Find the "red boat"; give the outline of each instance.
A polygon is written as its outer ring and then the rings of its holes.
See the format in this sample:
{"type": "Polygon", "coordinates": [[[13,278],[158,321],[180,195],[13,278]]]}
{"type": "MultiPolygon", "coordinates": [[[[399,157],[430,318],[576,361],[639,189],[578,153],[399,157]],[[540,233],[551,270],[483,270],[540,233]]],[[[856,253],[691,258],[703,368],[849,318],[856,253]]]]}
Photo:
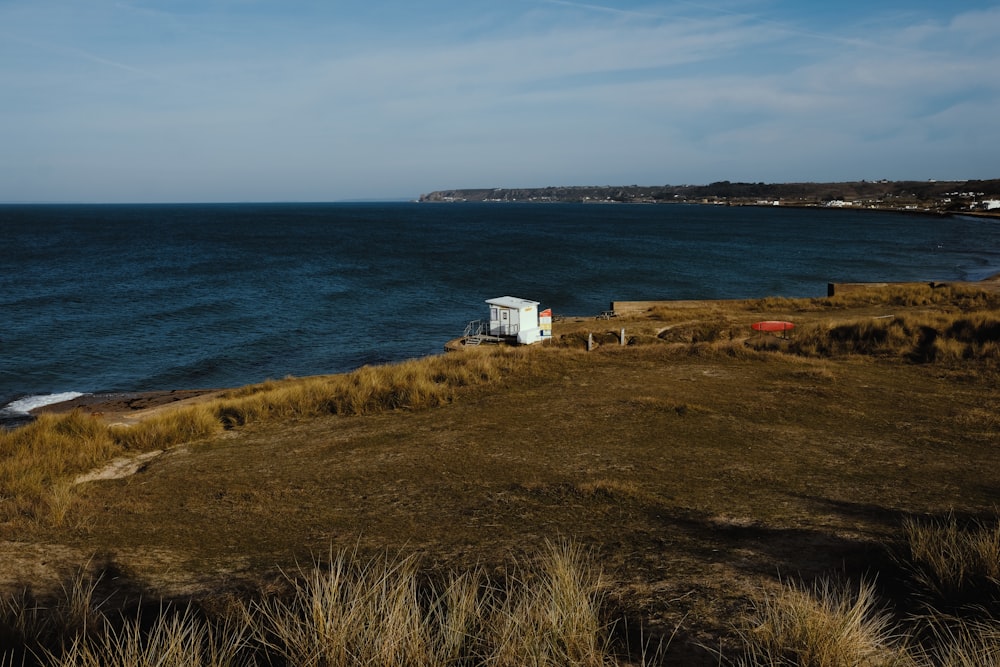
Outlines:
{"type": "Polygon", "coordinates": [[[751,328],[756,331],[769,332],[784,332],[792,329],[796,326],[792,322],[769,320],[752,323],[751,328]]]}

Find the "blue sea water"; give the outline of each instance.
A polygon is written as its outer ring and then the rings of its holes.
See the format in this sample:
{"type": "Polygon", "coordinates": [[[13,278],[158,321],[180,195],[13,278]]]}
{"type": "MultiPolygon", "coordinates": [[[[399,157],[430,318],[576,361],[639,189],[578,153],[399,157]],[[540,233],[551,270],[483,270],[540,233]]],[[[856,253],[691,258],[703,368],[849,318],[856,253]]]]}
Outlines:
{"type": "Polygon", "coordinates": [[[71,392],[93,393],[237,386],[270,378],[346,371],[365,364],[396,361],[440,352],[445,341],[460,335],[467,321],[486,316],[485,299],[509,294],[539,301],[558,315],[594,315],[616,300],[823,296],[830,281],[978,280],[1000,271],[1000,222],[969,218],[939,218],[875,212],[679,205],[463,204],[366,204],[174,205],[0,205],[0,232],[5,244],[0,275],[0,407],[24,397],[71,392]]]}

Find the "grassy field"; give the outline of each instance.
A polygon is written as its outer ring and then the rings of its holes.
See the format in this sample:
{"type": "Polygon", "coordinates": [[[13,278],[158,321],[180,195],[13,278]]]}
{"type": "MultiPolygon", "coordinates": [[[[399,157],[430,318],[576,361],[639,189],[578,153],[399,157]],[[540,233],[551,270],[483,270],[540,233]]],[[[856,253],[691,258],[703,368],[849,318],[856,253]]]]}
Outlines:
{"type": "Polygon", "coordinates": [[[48,646],[64,664],[89,664],[65,638],[90,637],[95,646],[119,646],[158,609],[188,609],[163,615],[207,647],[220,619],[242,624],[221,634],[242,638],[229,664],[342,664],[294,653],[311,640],[279,641],[278,625],[330,604],[315,601],[315,573],[347,572],[366,582],[361,598],[401,585],[417,611],[392,626],[412,627],[427,659],[373,657],[347,664],[976,664],[998,645],[997,507],[1000,479],[995,452],[1000,440],[1000,296],[975,288],[897,287],[822,299],[774,299],[660,306],[620,319],[568,318],[556,324],[554,344],[534,348],[476,349],[338,376],[267,382],[121,428],[89,414],[54,415],[0,438],[0,585],[8,596],[0,625],[12,662],[26,646],[48,646]],[[552,627],[577,627],[567,616],[540,629],[527,591],[548,590],[545,606],[591,613],[584,650],[565,637],[522,653],[502,654],[512,636],[553,637],[552,627]],[[582,578],[573,602],[553,605],[558,595],[540,584],[553,571],[554,553],[570,553],[568,571],[582,578]],[[129,476],[73,484],[80,474],[143,451],[152,454],[129,476]],[[478,610],[456,632],[479,638],[456,647],[438,609],[460,609],[478,610]],[[752,333],[749,324],[759,319],[789,319],[798,326],[786,339],[752,333]],[[814,620],[857,654],[812,646],[814,620]],[[457,582],[475,592],[465,602],[437,603],[457,582]],[[971,662],[959,663],[956,645],[980,651],[971,662]],[[497,631],[500,617],[517,627],[497,631]],[[584,349],[591,333],[598,347],[584,349]]]}

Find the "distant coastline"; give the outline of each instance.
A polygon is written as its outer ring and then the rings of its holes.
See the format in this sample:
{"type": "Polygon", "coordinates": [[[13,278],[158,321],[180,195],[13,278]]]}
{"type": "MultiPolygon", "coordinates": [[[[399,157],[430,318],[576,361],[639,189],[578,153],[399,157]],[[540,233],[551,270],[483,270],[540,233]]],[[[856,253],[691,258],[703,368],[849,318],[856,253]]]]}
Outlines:
{"type": "Polygon", "coordinates": [[[952,215],[958,214],[1000,217],[1000,179],[958,181],[863,181],[832,183],[746,183],[723,181],[707,185],[621,186],[578,186],[527,188],[483,188],[440,190],[421,195],[417,201],[427,203],[493,202],[498,203],[669,204],[693,204],[739,206],[817,207],[850,210],[881,210],[910,213],[952,215]]]}

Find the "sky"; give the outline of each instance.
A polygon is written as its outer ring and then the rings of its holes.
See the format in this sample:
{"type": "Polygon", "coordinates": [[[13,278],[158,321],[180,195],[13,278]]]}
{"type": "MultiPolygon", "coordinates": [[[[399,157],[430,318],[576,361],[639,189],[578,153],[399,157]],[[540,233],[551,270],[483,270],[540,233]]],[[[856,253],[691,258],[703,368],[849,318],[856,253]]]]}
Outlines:
{"type": "Polygon", "coordinates": [[[1000,179],[1000,2],[921,0],[664,0],[660,1],[490,0],[0,0],[0,202],[223,202],[411,199],[429,191],[454,188],[698,184],[724,180],[758,182],[1000,179]]]}

